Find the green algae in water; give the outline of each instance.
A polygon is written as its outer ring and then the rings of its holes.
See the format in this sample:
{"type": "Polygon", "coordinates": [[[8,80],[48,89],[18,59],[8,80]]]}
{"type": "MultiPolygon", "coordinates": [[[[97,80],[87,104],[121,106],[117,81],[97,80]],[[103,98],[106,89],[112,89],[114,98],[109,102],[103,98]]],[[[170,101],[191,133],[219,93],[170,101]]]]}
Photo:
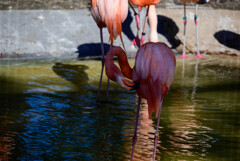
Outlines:
{"type": "MultiPolygon", "coordinates": [[[[132,137],[133,136],[137,103],[137,98],[134,91],[127,91],[111,81],[109,101],[106,101],[106,92],[107,78],[104,76],[101,94],[101,100],[98,106],[95,101],[97,93],[101,67],[101,61],[91,60],[79,60],[75,59],[65,60],[0,60],[0,136],[0,160],[102,160],[130,160],[132,137]]],[[[211,56],[200,60],[190,58],[185,60],[177,59],[177,64],[174,81],[168,94],[164,99],[159,132],[160,134],[157,150],[157,159],[165,161],[174,160],[209,160],[213,161],[224,160],[231,161],[240,160],[240,98],[240,61],[236,59],[218,59],[211,56]]],[[[135,160],[143,161],[152,159],[154,136],[156,125],[156,118],[148,119],[146,101],[142,100],[138,132],[138,139],[134,156],[135,160]]],[[[130,60],[131,67],[135,60],[130,60]]]]}

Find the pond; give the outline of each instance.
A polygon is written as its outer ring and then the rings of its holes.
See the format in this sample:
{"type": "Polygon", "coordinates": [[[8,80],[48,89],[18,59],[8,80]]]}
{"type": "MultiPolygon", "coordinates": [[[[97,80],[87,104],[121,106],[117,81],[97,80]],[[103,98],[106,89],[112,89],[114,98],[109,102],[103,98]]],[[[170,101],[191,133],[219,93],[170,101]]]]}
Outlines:
{"type": "MultiPolygon", "coordinates": [[[[124,161],[130,159],[137,107],[137,97],[134,91],[127,91],[114,82],[110,82],[109,97],[106,101],[106,92],[107,80],[105,75],[104,77],[99,105],[96,100],[101,67],[101,61],[97,60],[59,59],[1,59],[0,65],[0,160],[71,160],[94,161],[124,161]]],[[[161,161],[180,160],[202,160],[217,161],[221,160],[232,161],[240,160],[240,58],[235,58],[207,56],[203,59],[190,58],[186,59],[177,59],[177,64],[174,81],[168,94],[164,99],[159,132],[160,134],[157,150],[156,159],[161,161]]],[[[138,138],[134,154],[134,160],[143,161],[152,160],[155,130],[157,121],[154,117],[148,119],[146,100],[142,100],[138,130],[138,138]]],[[[130,59],[130,64],[134,65],[134,60],[130,59]]]]}

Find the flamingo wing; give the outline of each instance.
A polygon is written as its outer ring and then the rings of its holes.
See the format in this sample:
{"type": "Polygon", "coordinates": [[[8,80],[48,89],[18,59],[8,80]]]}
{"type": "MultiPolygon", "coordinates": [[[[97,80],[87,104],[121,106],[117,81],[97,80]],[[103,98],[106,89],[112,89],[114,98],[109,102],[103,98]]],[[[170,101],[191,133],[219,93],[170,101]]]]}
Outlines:
{"type": "Polygon", "coordinates": [[[135,65],[133,71],[133,81],[139,83],[140,87],[137,91],[140,97],[146,98],[148,102],[149,110],[149,116],[151,116],[151,113],[154,112],[158,113],[160,103],[162,99],[167,93],[170,88],[170,84],[172,83],[174,76],[176,62],[175,57],[173,53],[166,44],[162,43],[146,43],[140,48],[137,54],[136,59],[135,65]]]}
{"type": "Polygon", "coordinates": [[[100,0],[92,0],[91,3],[92,1],[91,6],[91,13],[93,18],[97,24],[99,28],[107,27],[106,26],[106,24],[104,19],[105,15],[104,6],[104,1],[100,0]]]}

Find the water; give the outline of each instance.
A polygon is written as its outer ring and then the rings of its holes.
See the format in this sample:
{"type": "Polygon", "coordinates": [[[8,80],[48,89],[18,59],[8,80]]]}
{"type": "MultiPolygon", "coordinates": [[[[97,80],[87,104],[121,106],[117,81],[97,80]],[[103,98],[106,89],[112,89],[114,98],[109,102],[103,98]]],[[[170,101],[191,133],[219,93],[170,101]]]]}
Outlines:
{"type": "MultiPolygon", "coordinates": [[[[0,160],[70,160],[93,161],[124,161],[130,159],[131,150],[137,104],[137,98],[134,91],[127,91],[111,81],[109,102],[106,101],[106,76],[104,77],[100,103],[98,106],[95,101],[97,93],[101,62],[97,60],[79,60],[75,59],[63,60],[36,60],[0,60],[0,160]]],[[[217,161],[221,160],[232,161],[240,160],[240,60],[221,57],[217,58],[209,56],[200,60],[190,58],[185,60],[177,59],[177,64],[174,82],[169,93],[164,99],[159,132],[160,136],[157,149],[157,160],[165,161],[176,160],[202,160],[217,161]]],[[[148,119],[146,100],[142,100],[138,132],[138,138],[133,160],[146,161],[152,160],[154,136],[156,125],[156,118],[148,119]]],[[[130,60],[132,66],[135,60],[130,60]]]]}

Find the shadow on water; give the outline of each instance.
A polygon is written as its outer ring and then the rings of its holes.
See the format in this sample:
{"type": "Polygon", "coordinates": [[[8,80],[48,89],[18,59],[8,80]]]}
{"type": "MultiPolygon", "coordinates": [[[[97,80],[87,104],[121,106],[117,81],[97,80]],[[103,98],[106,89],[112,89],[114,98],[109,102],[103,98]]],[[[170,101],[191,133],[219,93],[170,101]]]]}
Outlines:
{"type": "Polygon", "coordinates": [[[11,76],[7,75],[8,76],[0,75],[0,95],[3,96],[4,96],[5,93],[20,93],[25,90],[25,88],[20,81],[16,81],[15,79],[11,78],[11,76]]]}
{"type": "Polygon", "coordinates": [[[230,31],[222,30],[220,31],[215,33],[214,36],[218,41],[220,43],[230,48],[237,49],[235,50],[240,50],[240,35],[236,33],[230,31]]]}
{"type": "Polygon", "coordinates": [[[59,76],[63,78],[77,86],[80,87],[86,84],[89,79],[87,73],[84,71],[88,69],[89,68],[85,65],[75,65],[59,63],[56,63],[52,68],[53,71],[59,76]]]}
{"type": "Polygon", "coordinates": [[[157,32],[161,34],[165,37],[166,37],[166,38],[171,45],[173,49],[174,48],[178,47],[181,43],[181,42],[176,36],[179,31],[179,29],[175,22],[172,19],[165,16],[158,15],[157,17],[158,21],[157,28],[157,32]]]}

